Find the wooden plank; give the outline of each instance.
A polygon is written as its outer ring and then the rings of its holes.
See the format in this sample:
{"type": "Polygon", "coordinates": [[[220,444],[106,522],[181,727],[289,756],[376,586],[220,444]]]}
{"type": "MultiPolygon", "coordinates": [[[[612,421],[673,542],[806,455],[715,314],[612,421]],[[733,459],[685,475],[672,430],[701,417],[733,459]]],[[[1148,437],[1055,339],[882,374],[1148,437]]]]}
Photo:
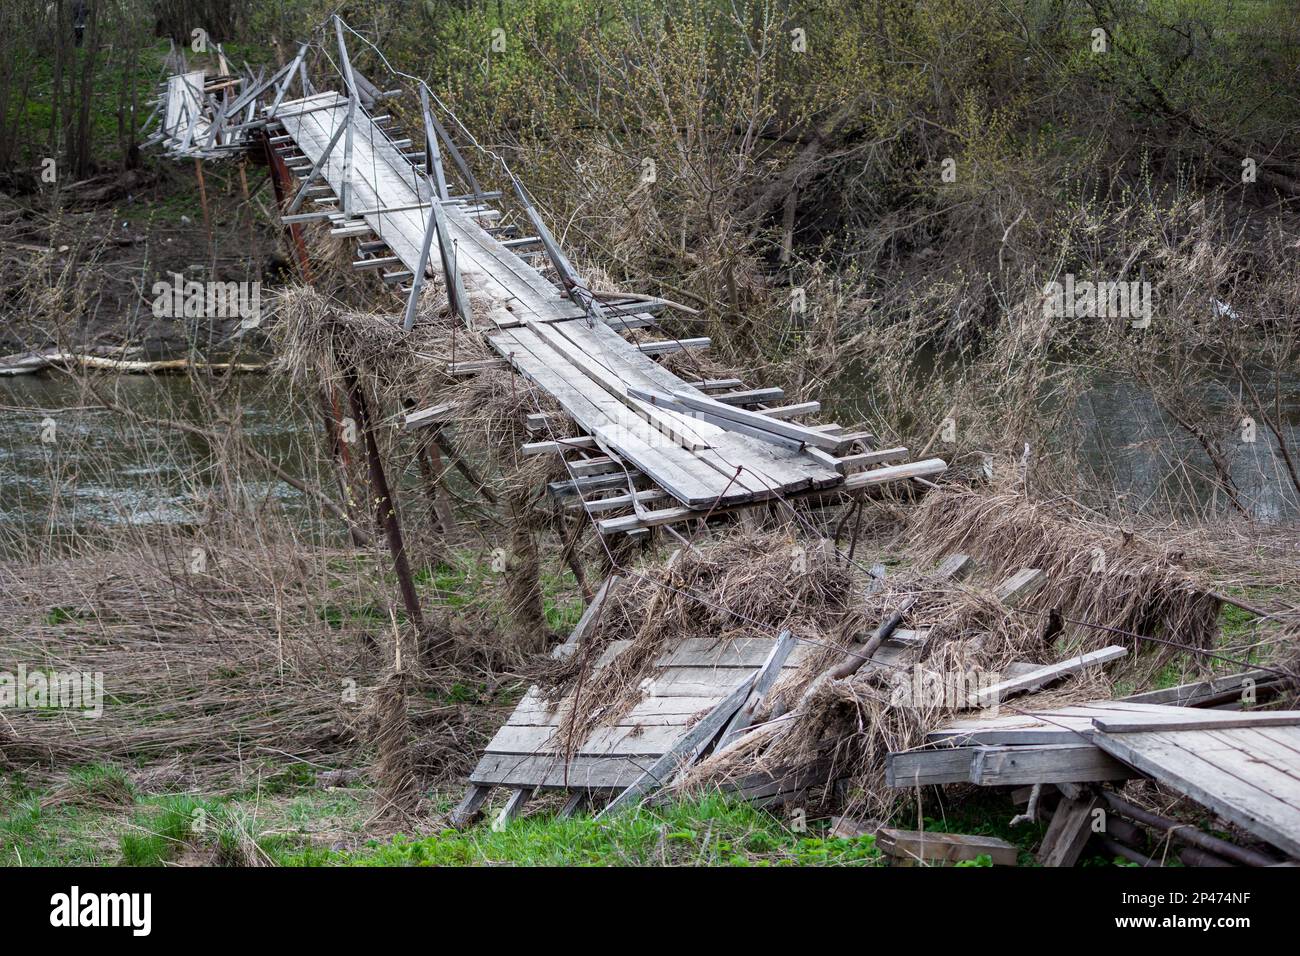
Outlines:
{"type": "Polygon", "coordinates": [[[695,395],[681,389],[667,396],[660,393],[643,389],[629,389],[633,396],[652,405],[669,407],[674,409],[705,413],[717,419],[733,422],[801,444],[818,448],[835,454],[844,450],[846,443],[841,439],[822,432],[774,419],[760,413],[730,406],[702,395],[695,395]]]}
{"type": "Polygon", "coordinates": [[[1037,854],[1039,862],[1046,867],[1070,867],[1075,865],[1091,835],[1095,813],[1104,803],[1097,795],[1088,795],[1080,799],[1064,798],[1058,803],[1037,854]]]}
{"type": "Polygon", "coordinates": [[[1280,676],[1270,671],[1252,670],[1239,674],[1188,683],[1172,687],[1130,695],[1122,699],[1126,701],[1181,706],[1198,706],[1204,701],[1218,699],[1236,692],[1241,692],[1280,680],[1280,676]]]}
{"type": "Polygon", "coordinates": [[[719,393],[714,396],[715,400],[731,405],[752,405],[781,400],[784,396],[784,389],[777,387],[770,387],[719,393]]]}
{"type": "Polygon", "coordinates": [[[598,815],[598,819],[628,807],[645,795],[656,789],[683,766],[693,762],[703,748],[708,745],[747,698],[755,678],[752,674],[665,753],[651,764],[642,775],[622,792],[598,815]]]}
{"type": "Polygon", "coordinates": [[[771,418],[784,420],[818,412],[822,406],[817,400],[787,405],[768,407],[756,410],[758,414],[771,418]]]}
{"type": "Polygon", "coordinates": [[[609,511],[633,508],[633,498],[639,504],[660,501],[669,497],[666,493],[656,488],[638,492],[597,498],[586,498],[579,504],[572,504],[568,506],[570,510],[584,510],[590,515],[602,514],[609,511]]]}
{"type": "Polygon", "coordinates": [[[585,431],[618,450],[619,454],[688,506],[702,507],[717,501],[719,497],[746,500],[749,495],[743,487],[728,488],[728,484],[716,470],[701,462],[634,413],[621,401],[570,363],[548,364],[554,356],[533,351],[544,347],[533,335],[532,342],[522,337],[522,332],[501,332],[488,338],[494,347],[505,355],[518,370],[553,396],[585,431]]]}
{"type": "Polygon", "coordinates": [[[1123,716],[1094,718],[1092,722],[1097,729],[1106,733],[1142,732],[1146,733],[1187,730],[1205,731],[1243,728],[1248,729],[1271,726],[1287,727],[1300,726],[1300,711],[1277,711],[1232,713],[1215,711],[1199,716],[1173,716],[1166,720],[1149,717],[1127,717],[1123,716]]]}
{"type": "Polygon", "coordinates": [[[798,643],[789,630],[782,632],[772,646],[768,656],[757,672],[750,695],[727,724],[719,739],[717,750],[721,751],[737,739],[751,725],[754,714],[780,676],[798,643]]]}
{"type": "MultiPolygon", "coordinates": [[[[693,418],[682,418],[705,430],[712,448],[708,453],[700,453],[729,485],[736,483],[757,496],[769,496],[777,490],[784,494],[803,489],[830,487],[843,480],[835,470],[817,464],[798,451],[783,449],[722,430],[693,418]],[[744,466],[737,478],[737,465],[744,466]]],[[[583,323],[565,323],[561,330],[578,348],[599,355],[625,387],[638,387],[652,390],[683,391],[704,394],[656,363],[627,349],[626,343],[610,329],[600,326],[589,328],[583,323]]]]}
{"type": "Polygon", "coordinates": [[[1044,586],[1047,580],[1046,572],[1035,568],[1022,568],[1001,583],[994,589],[994,593],[1000,602],[1009,606],[1014,606],[1022,603],[1044,586]]]}
{"type": "Polygon", "coordinates": [[[886,783],[888,787],[900,788],[965,782],[969,782],[975,748],[943,748],[895,752],[888,754],[886,760],[886,783]]]}
{"type": "MultiPolygon", "coordinates": [[[[669,723],[683,723],[682,716],[701,715],[726,696],[727,691],[707,696],[667,696],[643,698],[625,715],[619,719],[619,723],[628,725],[649,723],[652,717],[667,717],[669,723]]],[[[559,701],[550,700],[538,687],[532,687],[523,697],[510,718],[510,722],[522,725],[548,725],[557,723],[560,717],[572,703],[573,697],[567,696],[559,701]]]]}
{"type": "Polygon", "coordinates": [[[1131,779],[1142,775],[1088,743],[984,747],[976,748],[970,767],[970,782],[983,786],[1010,786],[1035,783],[1088,782],[1131,779]]]}
{"type": "Polygon", "coordinates": [[[1127,655],[1127,649],[1119,646],[1109,646],[1102,649],[1087,653],[1052,664],[1043,666],[1023,675],[1005,680],[984,689],[977,694],[969,705],[977,707],[990,707],[1011,696],[1035,690],[1047,684],[1094,666],[1099,666],[1127,655]]]}
{"type": "Polygon", "coordinates": [[[1094,739],[1098,747],[1151,776],[1159,782],[1204,805],[1220,816],[1240,826],[1295,857],[1300,858],[1300,808],[1296,799],[1284,800],[1261,789],[1252,771],[1241,777],[1244,768],[1225,768],[1210,757],[1221,754],[1203,748],[1202,733],[1184,731],[1177,733],[1098,733],[1094,739]]]}
{"type": "Polygon", "coordinates": [[[839,459],[839,466],[842,471],[847,469],[863,467],[889,462],[902,462],[907,458],[908,450],[905,446],[877,450],[861,453],[847,455],[839,459]]]}
{"type": "Polygon", "coordinates": [[[1177,718],[1180,723],[1201,720],[1213,722],[1221,717],[1220,713],[1192,709],[1142,705],[1136,702],[1118,701],[1102,701],[1077,706],[1032,710],[1024,714],[951,721],[927,734],[926,742],[943,742],[951,745],[974,744],[1023,744],[1072,743],[1091,739],[1097,731],[1093,723],[1094,719],[1126,720],[1141,729],[1153,723],[1161,723],[1177,718]]]}
{"type": "MultiPolygon", "coordinates": [[[[1267,726],[1204,731],[1206,735],[1216,742],[1229,745],[1243,756],[1252,778],[1259,769],[1268,768],[1268,779],[1260,778],[1259,782],[1280,799],[1300,805],[1300,732],[1293,728],[1274,728],[1274,737],[1264,733],[1267,726]]],[[[1214,762],[1224,765],[1216,756],[1214,762]]]]}
{"type": "Polygon", "coordinates": [[[678,667],[663,670],[660,674],[652,678],[646,689],[646,695],[654,697],[706,696],[730,693],[738,683],[753,675],[742,668],[678,667]]]}
{"type": "Polygon", "coordinates": [[[757,445],[734,446],[734,437],[712,424],[669,410],[657,409],[630,396],[635,387],[656,387],[667,378],[675,388],[686,388],[682,382],[654,362],[628,350],[625,342],[605,326],[588,327],[585,323],[563,323],[545,333],[572,359],[580,355],[579,362],[592,377],[627,405],[637,415],[646,418],[675,437],[690,436],[690,449],[699,462],[712,469],[721,488],[737,494],[737,500],[767,496],[809,485],[818,477],[811,462],[772,461],[757,445]]]}
{"type": "MultiPolygon", "coordinates": [[[[676,646],[659,657],[655,664],[662,667],[761,668],[771,660],[773,651],[789,632],[784,632],[776,641],[770,638],[740,638],[724,641],[707,638],[690,638],[680,641],[676,646]]],[[[792,639],[780,655],[783,662],[777,667],[797,667],[806,654],[805,646],[792,639]]]]}
{"type": "Polygon", "coordinates": [[[598,447],[596,439],[590,436],[576,436],[549,440],[525,443],[520,446],[520,452],[524,455],[561,454],[573,450],[588,450],[598,447]]]}
{"type": "Polygon", "coordinates": [[[844,480],[843,487],[845,491],[851,492],[899,480],[937,476],[947,470],[947,465],[942,459],[933,458],[909,463],[867,470],[850,475],[844,480]]]}
{"type": "MultiPolygon", "coordinates": [[[[842,486],[845,491],[854,491],[894,481],[940,474],[946,470],[946,463],[939,459],[928,459],[924,461],[861,472],[845,479],[842,486]]],[[[634,529],[654,527],[697,519],[703,516],[700,509],[682,508],[666,508],[639,514],[599,520],[596,525],[600,533],[607,535],[626,532],[634,529]]],[[[721,516],[739,509],[742,505],[721,507],[709,509],[709,514],[721,516]]]]}
{"type": "Polygon", "coordinates": [[[956,726],[946,726],[926,735],[926,743],[942,743],[952,746],[1070,744],[1091,738],[1091,718],[1056,718],[1049,722],[1019,726],[991,726],[966,729],[956,726]]]}
{"type": "Polygon", "coordinates": [[[703,350],[710,346],[711,340],[707,337],[695,337],[697,338],[674,339],[639,343],[633,346],[638,351],[647,355],[660,355],[673,353],[688,349],[703,350]]]}
{"type": "Polygon", "coordinates": [[[569,819],[585,809],[590,805],[591,791],[584,789],[580,789],[573,792],[557,814],[557,819],[569,819]]]}
{"type": "Polygon", "coordinates": [[[472,823],[481,812],[482,805],[490,794],[492,788],[488,786],[471,785],[461,801],[451,812],[448,819],[451,826],[456,829],[462,829],[472,823]]]}
{"type": "Polygon", "coordinates": [[[550,789],[582,787],[597,788],[620,788],[628,786],[645,772],[644,758],[622,757],[576,757],[567,762],[553,756],[526,756],[499,754],[485,754],[470,776],[470,783],[519,786],[550,789]]]}
{"type": "Polygon", "coordinates": [[[604,580],[567,639],[552,651],[552,656],[557,659],[572,653],[594,626],[610,594],[615,588],[621,577],[617,574],[611,574],[604,580]],[[570,650],[561,650],[566,647],[570,650]]]}
{"type": "Polygon", "coordinates": [[[548,494],[558,498],[571,497],[585,498],[587,495],[626,487],[629,479],[636,479],[644,477],[639,471],[632,471],[630,475],[603,475],[553,482],[547,485],[548,494]]]}
{"type": "Polygon", "coordinates": [[[975,569],[975,560],[966,554],[956,553],[945,558],[940,564],[935,573],[939,577],[956,581],[960,581],[969,576],[975,569]]]}
{"type": "Polygon", "coordinates": [[[423,427],[447,420],[455,407],[452,403],[442,403],[428,408],[409,413],[404,417],[404,426],[407,430],[423,427]]]}
{"type": "Polygon", "coordinates": [[[675,723],[661,723],[654,725],[626,725],[597,727],[585,740],[566,741],[556,726],[525,726],[508,723],[500,728],[483,753],[533,755],[564,755],[571,748],[573,754],[585,756],[632,756],[636,755],[656,757],[666,752],[684,733],[694,715],[680,715],[675,723]]]}
{"type": "Polygon", "coordinates": [[[527,342],[512,332],[503,332],[489,337],[489,341],[526,377],[553,396],[584,430],[617,448],[620,454],[686,506],[702,507],[717,501],[720,496],[745,499],[749,496],[742,488],[723,496],[726,483],[716,471],[670,443],[648,423],[633,415],[609,393],[593,383],[584,383],[579,372],[568,378],[532,352],[527,342]]]}
{"type": "Polygon", "coordinates": [[[513,819],[521,813],[524,806],[533,794],[532,788],[524,787],[519,787],[514,789],[506,803],[493,823],[492,827],[493,831],[500,831],[505,829],[513,819]]]}
{"type": "Polygon", "coordinates": [[[531,331],[560,358],[580,370],[588,379],[607,392],[632,413],[644,419],[660,433],[690,451],[707,448],[714,432],[697,422],[690,421],[687,417],[664,412],[637,401],[612,363],[618,350],[627,345],[621,338],[614,336],[621,345],[615,345],[610,341],[607,348],[585,348],[575,338],[588,328],[581,323],[566,323],[561,326],[540,323],[529,327],[531,331]]]}
{"type": "Polygon", "coordinates": [[[1015,866],[1018,861],[1018,847],[996,837],[925,831],[909,831],[883,827],[876,831],[876,843],[883,853],[893,858],[924,862],[948,862],[972,861],[981,856],[989,856],[994,865],[1015,866]]]}

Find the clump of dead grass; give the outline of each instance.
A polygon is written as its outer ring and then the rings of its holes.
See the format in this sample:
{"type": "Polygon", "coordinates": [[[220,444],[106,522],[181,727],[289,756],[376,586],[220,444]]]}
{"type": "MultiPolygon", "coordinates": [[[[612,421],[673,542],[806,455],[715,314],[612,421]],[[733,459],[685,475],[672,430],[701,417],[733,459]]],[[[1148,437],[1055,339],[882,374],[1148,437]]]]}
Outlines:
{"type": "Polygon", "coordinates": [[[557,737],[581,742],[599,724],[610,722],[629,711],[643,695],[642,685],[663,653],[687,639],[703,640],[714,646],[749,637],[772,637],[787,629],[799,640],[822,645],[847,612],[856,575],[819,548],[807,549],[783,535],[740,532],[710,543],[681,550],[662,567],[637,566],[612,589],[595,629],[584,639],[580,652],[563,663],[551,677],[552,694],[576,693],[578,706],[567,711],[557,737]],[[615,642],[631,642],[594,677],[592,668],[615,642]]]}
{"type": "MultiPolygon", "coordinates": [[[[69,767],[105,763],[138,768],[137,786],[236,793],[273,765],[294,760],[325,767],[363,763],[370,743],[365,705],[383,679],[382,644],[391,629],[391,586],[378,568],[368,572],[355,553],[220,530],[207,538],[168,532],[155,537],[123,536],[106,548],[36,562],[0,564],[0,653],[9,669],[71,671],[103,674],[103,713],[95,719],[69,709],[9,711],[0,738],[0,767],[58,781],[69,767]],[[200,571],[193,562],[196,550],[204,557],[200,571]]],[[[437,697],[437,689],[472,680],[485,665],[469,651],[449,653],[444,672],[423,671],[410,705],[412,733],[461,743],[420,757],[413,769],[423,776],[463,773],[474,745],[483,741],[498,715],[492,708],[469,708],[437,697]]]]}
{"type": "Polygon", "coordinates": [[[1137,643],[1136,650],[1154,671],[1179,652],[1211,650],[1217,637],[1220,602],[1169,554],[1142,536],[1093,524],[1050,504],[1028,500],[1017,494],[951,490],[927,496],[919,505],[908,527],[912,546],[922,560],[935,560],[953,553],[967,553],[976,560],[984,574],[1001,579],[1022,568],[1039,568],[1047,573],[1047,585],[1034,596],[1029,613],[1041,616],[1042,609],[1055,608],[1076,624],[1066,623],[1061,646],[1071,651],[1092,650],[1114,643],[1132,644],[1134,634],[1154,639],[1137,643]]]}

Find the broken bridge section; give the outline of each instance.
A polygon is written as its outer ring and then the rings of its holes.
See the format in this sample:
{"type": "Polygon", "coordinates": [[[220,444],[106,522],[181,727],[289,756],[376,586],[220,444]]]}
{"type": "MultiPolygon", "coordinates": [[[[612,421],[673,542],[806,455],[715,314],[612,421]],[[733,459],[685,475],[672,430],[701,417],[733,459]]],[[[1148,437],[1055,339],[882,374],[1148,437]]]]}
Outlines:
{"type": "MultiPolygon", "coordinates": [[[[194,69],[167,79],[158,101],[163,127],[156,136],[173,155],[208,158],[265,143],[276,155],[281,188],[292,196],[281,218],[289,228],[311,220],[327,222],[333,237],[358,240],[357,270],[371,270],[409,296],[403,327],[413,327],[421,284],[440,266],[451,307],[469,327],[482,331],[502,361],[554,399],[565,412],[565,422],[532,415],[546,440],[527,444],[525,453],[561,455],[572,480],[551,485],[550,492],[588,515],[602,534],[644,534],[648,529],[726,513],[755,504],[824,493],[839,497],[870,486],[937,475],[947,467],[939,458],[909,463],[906,448],[878,448],[871,434],[796,421],[818,412],[820,403],[772,404],[783,392],[778,388],[746,389],[739,380],[685,380],[656,361],[665,354],[708,347],[708,338],[631,342],[624,333],[657,326],[664,300],[622,293],[595,294],[576,274],[517,179],[507,170],[525,216],[513,216],[536,235],[525,235],[493,205],[502,193],[485,191],[431,108],[432,91],[418,88],[424,128],[416,138],[405,135],[382,106],[402,91],[382,92],[351,67],[341,21],[335,18],[339,89],[317,90],[308,79],[304,59],[308,46],[271,76],[209,77],[194,69]],[[465,191],[454,195],[442,166],[446,153],[465,191]],[[549,263],[555,281],[539,269],[549,263]]],[[[484,363],[463,363],[452,374],[474,374],[484,363]]]]}
{"type": "MultiPolygon", "coordinates": [[[[577,482],[569,488],[592,513],[601,513],[601,531],[615,533],[699,517],[698,513],[846,486],[845,467],[834,451],[848,451],[871,436],[848,435],[836,427],[809,428],[778,417],[780,410],[748,410],[675,375],[656,362],[652,354],[707,345],[707,340],[669,340],[653,351],[629,342],[616,330],[634,323],[593,321],[586,309],[548,279],[521,252],[525,244],[505,238],[489,193],[438,198],[425,169],[426,154],[410,155],[411,141],[394,135],[387,124],[337,92],[283,102],[267,119],[284,130],[272,139],[302,183],[300,190],[317,208],[285,216],[287,221],[328,220],[335,236],[361,239],[371,254],[356,261],[358,268],[379,268],[387,281],[405,283],[429,271],[434,261],[454,262],[454,283],[471,294],[476,307],[470,321],[489,332],[488,341],[507,363],[558,402],[578,429],[537,451],[581,452],[581,477],[609,476],[603,481],[577,482]],[[632,487],[642,477],[663,492],[649,497],[632,487]],[[619,506],[632,514],[611,520],[602,517],[619,506]],[[641,506],[646,499],[668,506],[650,510],[641,506]]],[[[856,476],[849,489],[880,481],[938,474],[945,463],[933,460],[856,476]]],[[[906,449],[894,449],[872,465],[905,455],[906,449]]],[[[652,314],[640,314],[639,325],[656,322],[652,314]]]]}

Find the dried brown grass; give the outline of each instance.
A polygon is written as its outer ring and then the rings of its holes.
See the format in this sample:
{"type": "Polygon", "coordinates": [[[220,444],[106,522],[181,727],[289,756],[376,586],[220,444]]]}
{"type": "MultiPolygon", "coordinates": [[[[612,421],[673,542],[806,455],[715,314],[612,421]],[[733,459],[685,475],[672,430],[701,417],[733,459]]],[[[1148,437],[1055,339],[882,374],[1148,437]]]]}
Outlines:
{"type": "MultiPolygon", "coordinates": [[[[380,571],[366,572],[352,553],[218,531],[206,537],[123,535],[113,548],[31,563],[0,563],[0,653],[7,667],[103,673],[105,701],[102,715],[94,720],[70,711],[10,710],[0,731],[0,767],[54,779],[79,764],[106,763],[138,768],[137,785],[233,793],[286,760],[325,767],[363,764],[375,731],[367,704],[383,677],[390,620],[391,586],[380,571]],[[205,555],[202,571],[192,565],[196,547],[205,555]]],[[[438,746],[418,748],[414,771],[423,779],[459,776],[498,718],[494,710],[437,702],[426,693],[411,694],[412,733],[438,746]]],[[[449,653],[445,672],[420,672],[417,685],[428,691],[474,678],[487,644],[449,653]]]]}
{"type": "Polygon", "coordinates": [[[1029,501],[1014,493],[987,494],[967,490],[928,495],[918,507],[910,525],[910,540],[919,558],[932,561],[953,553],[969,553],[986,573],[1002,578],[1024,567],[1038,568],[1048,573],[1047,584],[1033,599],[1031,609],[1055,608],[1075,624],[1065,624],[1063,648],[1072,652],[1092,650],[1114,643],[1129,644],[1152,672],[1182,650],[1203,651],[1212,648],[1218,633],[1219,600],[1205,592],[1207,587],[1181,566],[1180,557],[1133,533],[1114,534],[1055,505],[1029,501]],[[1155,639],[1133,645],[1131,634],[1155,639]]]}
{"type": "Polygon", "coordinates": [[[584,640],[581,651],[560,666],[551,678],[551,694],[576,693],[578,706],[567,712],[556,737],[581,741],[595,726],[613,721],[636,705],[642,694],[642,682],[652,673],[659,655],[688,638],[700,638],[721,644],[747,637],[772,637],[787,628],[799,639],[820,645],[847,614],[855,575],[818,549],[806,552],[793,540],[782,535],[741,533],[682,551],[665,566],[656,568],[645,562],[614,588],[594,630],[584,640]],[[593,679],[592,666],[617,640],[631,643],[593,679]]]}

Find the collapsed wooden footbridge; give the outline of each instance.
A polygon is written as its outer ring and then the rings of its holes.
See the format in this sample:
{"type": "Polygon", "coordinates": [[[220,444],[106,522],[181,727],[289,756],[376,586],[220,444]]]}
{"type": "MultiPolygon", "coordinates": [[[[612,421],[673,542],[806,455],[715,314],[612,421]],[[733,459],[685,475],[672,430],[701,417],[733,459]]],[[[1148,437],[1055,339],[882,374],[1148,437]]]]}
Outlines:
{"type": "MultiPolygon", "coordinates": [[[[652,296],[592,290],[570,260],[519,179],[495,156],[491,171],[508,189],[486,190],[455,140],[478,145],[428,86],[383,91],[352,67],[345,23],[335,16],[328,33],[334,88],[317,89],[307,74],[307,45],[275,72],[233,71],[219,49],[217,76],[185,66],[160,87],[151,142],[175,158],[208,161],[255,151],[267,158],[304,279],[313,273],[301,232],[306,223],[323,223],[331,236],[356,243],[353,268],[374,273],[407,295],[405,311],[378,320],[412,331],[425,282],[438,281],[450,311],[466,328],[485,333],[497,359],[453,364],[452,375],[474,375],[489,365],[507,366],[551,397],[564,415],[528,415],[535,438],[522,451],[563,460],[569,478],[549,485],[550,494],[576,502],[601,535],[646,535],[652,528],[721,519],[743,509],[836,501],[890,483],[924,483],[947,469],[942,459],[909,460],[907,448],[881,448],[872,434],[809,421],[821,408],[815,401],[784,405],[781,388],[747,387],[740,379],[683,379],[658,361],[664,354],[709,346],[703,338],[631,342],[631,330],[660,329],[664,310],[681,307],[652,296]],[[422,127],[414,136],[400,128],[385,104],[408,95],[422,127]]],[[[1136,697],[998,719],[979,716],[932,733],[922,748],[889,755],[890,784],[903,788],[952,782],[1031,787],[1030,818],[1045,786],[1062,794],[1043,853],[1048,863],[1074,862],[1087,838],[1087,814],[1116,797],[1093,788],[1098,782],[1151,776],[1200,801],[1294,858],[1300,850],[1299,713],[1229,716],[1190,710],[1217,698],[1149,701],[1136,697]]],[[[710,748],[715,755],[739,740],[778,679],[805,659],[808,648],[790,636],[755,632],[727,642],[684,640],[655,657],[639,704],[579,740],[558,740],[558,729],[576,704],[575,693],[553,703],[532,689],[486,749],[453,822],[472,820],[495,787],[511,791],[499,820],[509,820],[537,790],[569,790],[568,813],[596,799],[611,800],[607,813],[673,780],[710,748]]],[[[902,629],[903,607],[830,675],[915,664],[926,641],[926,628],[902,629]]],[[[994,703],[1124,655],[1122,646],[1056,662],[1017,662],[1007,680],[992,687],[994,703]]],[[[367,436],[372,488],[412,618],[419,621],[394,508],[375,443],[367,436]]],[[[750,799],[780,803],[827,779],[825,767],[774,770],[736,785],[750,799]]],[[[962,841],[926,841],[924,834],[889,831],[888,840],[918,859],[957,859],[962,841]]],[[[557,658],[578,654],[619,575],[609,577],[557,658]]],[[[1206,838],[1192,842],[1195,853],[1272,866],[1273,859],[1206,838]]],[[[1009,606],[1041,582],[1042,572],[1025,568],[994,592],[1009,606]]],[[[440,405],[409,412],[406,427],[442,426],[454,410],[440,405]]],[[[590,660],[590,677],[597,682],[631,642],[615,641],[590,660]]],[[[956,554],[935,573],[934,582],[955,581],[968,559],[956,554]]],[[[355,381],[347,387],[364,431],[372,426],[355,381]]]]}
{"type": "MultiPolygon", "coordinates": [[[[621,333],[656,326],[665,303],[653,297],[593,292],[574,268],[518,179],[500,164],[517,202],[519,224],[504,224],[500,191],[485,191],[446,126],[459,126],[453,114],[435,115],[441,102],[421,83],[416,93],[425,128],[412,139],[381,109],[403,91],[382,91],[352,68],[343,21],[333,20],[341,89],[318,91],[306,77],[305,44],[294,59],[267,79],[251,75],[207,77],[193,70],[169,78],[160,92],[157,111],[162,123],[150,141],[177,158],[211,159],[243,150],[266,149],[284,202],[282,221],[292,231],[313,220],[329,223],[330,235],[356,241],[355,269],[377,271],[409,297],[405,313],[391,318],[409,330],[417,320],[416,306],[424,281],[439,275],[451,308],[468,327],[484,331],[501,360],[557,401],[569,422],[536,421],[542,440],[524,446],[527,453],[561,455],[572,478],[550,488],[556,494],[577,497],[602,534],[633,533],[769,502],[816,495],[853,493],[872,486],[934,476],[947,468],[939,458],[909,462],[906,448],[877,448],[873,435],[796,421],[818,411],[818,402],[780,405],[780,388],[750,389],[737,380],[683,380],[655,360],[668,352],[708,347],[708,339],[691,338],[632,344],[621,333]]],[[[436,421],[441,410],[429,408],[412,414],[411,426],[436,421]]],[[[461,363],[454,374],[474,374],[474,363],[461,363]]]]}

